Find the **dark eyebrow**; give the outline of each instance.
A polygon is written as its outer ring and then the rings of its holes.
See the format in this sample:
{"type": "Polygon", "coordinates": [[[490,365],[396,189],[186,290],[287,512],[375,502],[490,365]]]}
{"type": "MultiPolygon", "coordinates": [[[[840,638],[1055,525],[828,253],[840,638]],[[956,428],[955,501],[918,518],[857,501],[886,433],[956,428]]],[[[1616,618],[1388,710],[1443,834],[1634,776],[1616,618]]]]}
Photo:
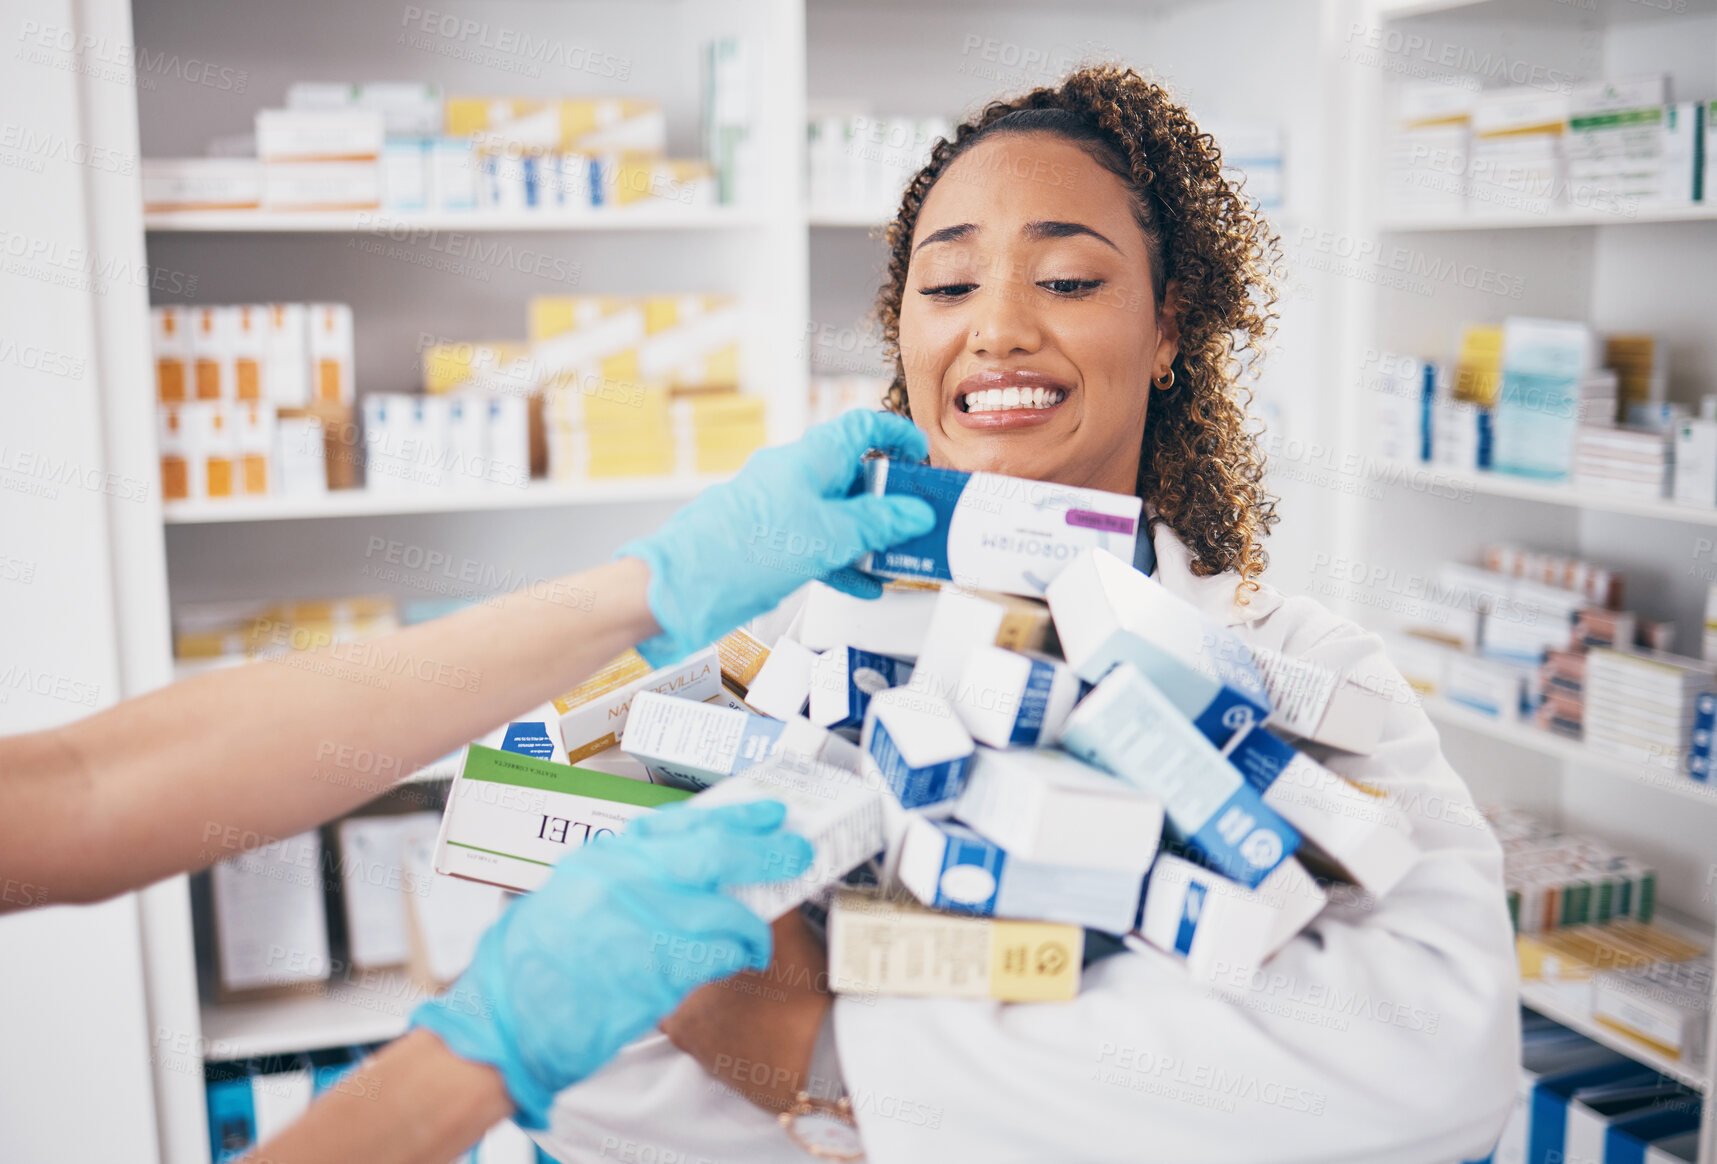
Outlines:
{"type": "Polygon", "coordinates": [[[914,249],[914,253],[933,243],[962,241],[977,231],[977,227],[970,223],[965,223],[940,229],[923,238],[914,249]]]}
{"type": "Polygon", "coordinates": [[[1096,239],[1120,253],[1120,248],[1100,233],[1080,223],[1060,221],[1037,221],[1026,225],[1022,232],[1029,240],[1039,240],[1087,235],[1096,239]]]}

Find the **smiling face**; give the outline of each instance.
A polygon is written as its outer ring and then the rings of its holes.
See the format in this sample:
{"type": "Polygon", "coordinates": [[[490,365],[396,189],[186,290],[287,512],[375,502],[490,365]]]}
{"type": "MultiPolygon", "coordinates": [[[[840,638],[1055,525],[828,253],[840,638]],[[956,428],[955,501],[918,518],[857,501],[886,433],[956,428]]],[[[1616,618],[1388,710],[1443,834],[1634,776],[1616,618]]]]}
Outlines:
{"type": "Polygon", "coordinates": [[[1127,185],[1080,146],[1045,132],[999,134],[970,148],[951,165],[926,197],[916,222],[900,317],[899,344],[911,416],[929,437],[932,464],[969,471],[980,470],[1126,493],[1135,488],[1152,379],[1170,369],[1179,337],[1173,310],[1156,301],[1146,241],[1127,185]]]}

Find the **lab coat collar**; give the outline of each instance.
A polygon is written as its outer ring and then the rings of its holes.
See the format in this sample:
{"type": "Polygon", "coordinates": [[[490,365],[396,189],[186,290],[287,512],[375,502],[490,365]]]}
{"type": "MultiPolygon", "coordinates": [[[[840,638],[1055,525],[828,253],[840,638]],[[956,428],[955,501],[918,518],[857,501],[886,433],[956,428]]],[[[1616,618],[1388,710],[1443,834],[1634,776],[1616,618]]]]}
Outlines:
{"type": "MultiPolygon", "coordinates": [[[[1152,576],[1171,593],[1191,603],[1208,617],[1224,625],[1235,625],[1252,622],[1265,617],[1281,605],[1282,597],[1272,586],[1262,583],[1257,591],[1249,591],[1246,604],[1236,602],[1238,576],[1231,571],[1208,577],[1195,576],[1191,570],[1192,553],[1166,522],[1158,521],[1154,526],[1152,542],[1158,564],[1152,576]]],[[[1148,516],[1155,517],[1154,510],[1148,510],[1148,516]]]]}

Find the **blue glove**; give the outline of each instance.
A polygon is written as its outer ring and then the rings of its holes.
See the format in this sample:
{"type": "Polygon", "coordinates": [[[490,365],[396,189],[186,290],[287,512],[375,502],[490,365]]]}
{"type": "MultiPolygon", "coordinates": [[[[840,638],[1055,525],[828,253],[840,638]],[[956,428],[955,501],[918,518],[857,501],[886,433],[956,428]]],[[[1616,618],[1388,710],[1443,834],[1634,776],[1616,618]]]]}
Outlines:
{"type": "Polygon", "coordinates": [[[924,460],[928,447],[924,434],[906,419],[883,412],[853,412],[811,429],[797,443],[756,453],[733,481],[708,489],[650,536],[623,546],[616,555],[641,558],[652,572],[645,597],[662,633],[637,646],[647,661],[658,667],[683,657],[776,605],[805,582],[816,578],[856,596],[874,598],[881,594],[879,581],[848,568],[862,554],[889,548],[934,528],[934,510],[920,498],[847,496],[862,474],[862,456],[873,447],[912,461],[924,460]]]}
{"type": "Polygon", "coordinates": [[[674,807],[633,821],[623,836],[597,839],[559,862],[544,887],[515,901],[481,939],[472,963],[450,991],[415,1008],[411,1025],[433,1031],[457,1055],[498,1069],[525,1127],[544,1128],[555,1094],[593,1073],[629,1042],[669,1015],[689,992],[708,981],[768,965],[773,941],[769,925],[722,890],[723,886],[791,878],[809,865],[813,848],[802,837],[779,830],[786,810],[774,800],[709,809],[674,807]]]}

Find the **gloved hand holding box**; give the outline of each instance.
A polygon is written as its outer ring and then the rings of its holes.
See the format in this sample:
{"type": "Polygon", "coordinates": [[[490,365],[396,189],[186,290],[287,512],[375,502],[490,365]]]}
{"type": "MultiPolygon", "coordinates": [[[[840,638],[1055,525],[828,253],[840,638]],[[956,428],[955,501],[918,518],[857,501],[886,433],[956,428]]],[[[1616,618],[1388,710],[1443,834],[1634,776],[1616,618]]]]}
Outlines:
{"type": "Polygon", "coordinates": [[[766,920],[773,921],[829,887],[884,848],[883,797],[887,794],[867,785],[859,776],[842,768],[794,757],[778,756],[697,796],[695,807],[710,808],[759,800],[778,800],[788,808],[784,828],[807,839],[815,851],[809,866],[793,879],[731,888],[729,893],[766,920]]]}
{"type": "Polygon", "coordinates": [[[628,822],[661,805],[689,798],[689,792],[476,745],[468,746],[461,771],[452,784],[436,844],[435,871],[488,883],[526,893],[545,883],[559,858],[605,832],[622,832],[628,822]]]}
{"type": "Polygon", "coordinates": [[[1194,851],[1227,876],[1252,889],[1301,845],[1299,833],[1276,813],[1158,687],[1130,663],[1120,663],[1076,707],[1064,726],[1061,743],[1069,752],[1162,799],[1169,821],[1194,851]]]}
{"type": "Polygon", "coordinates": [[[935,529],[861,558],[860,569],[882,577],[950,581],[962,587],[1022,595],[1041,595],[1054,577],[1083,551],[1096,546],[1131,561],[1143,502],[1136,496],[980,472],[970,473],[879,457],[866,462],[865,492],[878,496],[916,496],[930,503],[938,515],[935,529]]]}

